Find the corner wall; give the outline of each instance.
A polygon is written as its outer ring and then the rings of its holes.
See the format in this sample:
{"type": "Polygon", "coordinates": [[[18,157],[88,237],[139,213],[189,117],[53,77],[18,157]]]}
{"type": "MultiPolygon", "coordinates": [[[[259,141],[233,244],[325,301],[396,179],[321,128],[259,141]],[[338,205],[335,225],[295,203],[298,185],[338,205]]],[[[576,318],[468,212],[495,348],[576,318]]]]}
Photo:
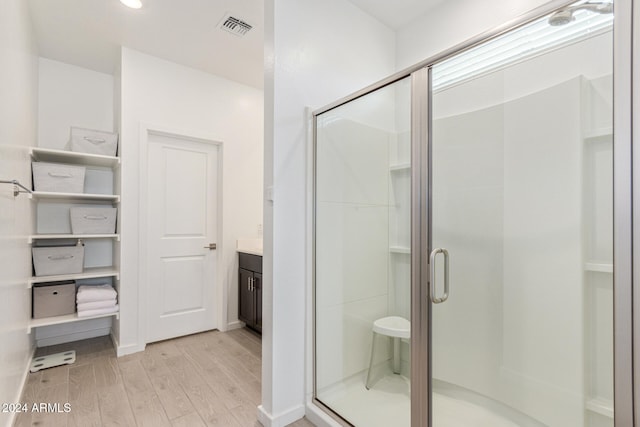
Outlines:
{"type": "Polygon", "coordinates": [[[263,167],[262,144],[263,117],[262,112],[263,94],[260,90],[123,47],[121,58],[121,75],[117,82],[120,88],[121,110],[119,120],[121,124],[121,277],[120,288],[121,302],[119,328],[119,355],[142,350],[145,344],[146,317],[144,309],[139,312],[139,288],[140,260],[144,260],[144,254],[139,254],[139,229],[143,224],[144,219],[139,218],[139,170],[140,166],[139,141],[141,124],[194,134],[208,135],[223,143],[223,233],[217,246],[223,251],[222,276],[228,298],[226,324],[217,325],[222,329],[237,321],[237,271],[236,238],[258,235],[258,225],[262,223],[262,175],[263,167]]]}
{"type": "Polygon", "coordinates": [[[308,251],[311,243],[308,226],[309,168],[309,137],[308,110],[321,107],[381,79],[394,71],[395,33],[346,0],[331,0],[320,2],[308,0],[267,0],[265,6],[265,177],[266,194],[265,209],[263,312],[263,359],[262,404],[259,410],[259,419],[266,426],[282,426],[304,416],[305,397],[311,392],[311,384],[306,376],[308,356],[306,345],[310,269],[308,251]]]}
{"type": "MultiPolygon", "coordinates": [[[[3,65],[0,69],[0,155],[0,180],[18,179],[24,186],[30,187],[31,177],[28,148],[36,143],[38,69],[37,50],[29,14],[27,2],[20,0],[5,0],[0,3],[0,56],[3,65]]],[[[0,184],[0,342],[0,402],[5,403],[19,402],[21,389],[27,372],[33,346],[31,336],[26,333],[31,311],[29,291],[26,284],[31,275],[31,255],[26,236],[32,233],[32,203],[24,194],[14,198],[11,185],[0,184]]],[[[12,414],[0,412],[0,426],[9,426],[12,421],[12,414]]]]}

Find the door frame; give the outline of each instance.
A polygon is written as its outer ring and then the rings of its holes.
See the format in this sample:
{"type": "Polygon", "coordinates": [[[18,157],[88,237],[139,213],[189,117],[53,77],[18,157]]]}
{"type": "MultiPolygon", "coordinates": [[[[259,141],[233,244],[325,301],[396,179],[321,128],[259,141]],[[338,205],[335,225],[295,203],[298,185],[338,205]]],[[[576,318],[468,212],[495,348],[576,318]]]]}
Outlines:
{"type": "MultiPolygon", "coordinates": [[[[613,61],[614,99],[614,201],[614,412],[617,426],[640,425],[640,292],[633,292],[635,272],[640,271],[640,250],[633,251],[634,246],[640,247],[640,173],[633,174],[634,166],[640,171],[640,150],[632,150],[633,142],[640,143],[633,124],[640,123],[640,55],[633,55],[633,46],[640,44],[640,7],[633,7],[634,0],[615,0],[613,61]]],[[[430,125],[431,96],[430,87],[430,67],[452,56],[575,2],[575,0],[553,0],[496,28],[433,56],[367,87],[312,112],[313,126],[310,141],[310,167],[311,181],[308,185],[308,191],[311,195],[309,221],[310,237],[308,250],[311,260],[308,306],[311,310],[308,341],[310,394],[306,412],[315,419],[331,419],[341,425],[350,425],[316,398],[315,378],[316,354],[315,348],[316,204],[316,123],[319,115],[393,83],[412,75],[412,246],[412,299],[419,295],[418,301],[412,301],[411,330],[412,350],[412,427],[430,427],[431,364],[428,356],[422,364],[417,361],[430,354],[431,338],[431,326],[423,328],[418,320],[429,322],[429,305],[421,302],[427,293],[427,263],[431,198],[428,159],[431,144],[430,125]],[[421,197],[424,189],[429,189],[429,198],[421,197]],[[422,95],[420,100],[413,99],[417,93],[422,95]]]]}
{"type": "Polygon", "coordinates": [[[217,225],[216,229],[217,237],[217,248],[215,252],[217,270],[215,274],[215,290],[217,315],[216,324],[216,330],[227,331],[227,308],[228,292],[224,284],[224,266],[223,205],[223,142],[212,136],[192,131],[173,129],[141,122],[139,128],[139,210],[138,257],[140,261],[138,279],[138,336],[143,337],[143,347],[148,343],[147,322],[148,322],[147,299],[149,292],[147,257],[148,251],[148,236],[147,227],[142,225],[149,213],[147,191],[149,182],[148,177],[148,159],[150,143],[149,139],[150,135],[154,135],[181,139],[194,142],[213,145],[218,148],[217,165],[217,225]]]}

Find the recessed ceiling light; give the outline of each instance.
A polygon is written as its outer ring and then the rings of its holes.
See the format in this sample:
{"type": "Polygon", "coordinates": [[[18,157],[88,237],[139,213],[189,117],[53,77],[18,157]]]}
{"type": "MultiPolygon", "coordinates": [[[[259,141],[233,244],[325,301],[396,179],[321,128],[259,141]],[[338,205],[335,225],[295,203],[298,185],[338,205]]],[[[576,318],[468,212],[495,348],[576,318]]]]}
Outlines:
{"type": "Polygon", "coordinates": [[[120,0],[121,3],[128,7],[135,9],[139,9],[142,7],[142,3],[141,0],[120,0]]]}

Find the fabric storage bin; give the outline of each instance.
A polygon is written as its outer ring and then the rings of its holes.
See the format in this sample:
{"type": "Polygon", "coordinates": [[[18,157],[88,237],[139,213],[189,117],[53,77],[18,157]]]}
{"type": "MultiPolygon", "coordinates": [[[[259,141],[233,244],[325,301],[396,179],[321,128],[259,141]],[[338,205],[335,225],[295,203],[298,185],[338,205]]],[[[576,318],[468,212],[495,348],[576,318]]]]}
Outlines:
{"type": "Polygon", "coordinates": [[[71,151],[78,152],[109,156],[115,156],[117,152],[118,134],[109,132],[87,129],[75,127],[71,127],[71,134],[69,144],[68,146],[71,151]]]}
{"type": "Polygon", "coordinates": [[[34,189],[35,191],[69,193],[83,193],[84,187],[84,181],[86,168],[82,166],[69,165],[56,163],[36,162],[32,162],[34,189]]]}
{"type": "Polygon", "coordinates": [[[71,228],[73,234],[114,234],[116,225],[117,208],[109,207],[71,207],[70,212],[71,228]]]}
{"type": "Polygon", "coordinates": [[[53,282],[45,284],[35,284],[33,288],[32,303],[34,319],[47,317],[58,316],[75,313],[76,309],[75,303],[76,291],[76,286],[74,281],[66,281],[64,282],[53,282]]]}
{"type": "Polygon", "coordinates": [[[76,246],[53,246],[33,247],[32,251],[34,268],[36,276],[43,276],[80,273],[83,271],[84,253],[84,245],[79,242],[76,246]]]}

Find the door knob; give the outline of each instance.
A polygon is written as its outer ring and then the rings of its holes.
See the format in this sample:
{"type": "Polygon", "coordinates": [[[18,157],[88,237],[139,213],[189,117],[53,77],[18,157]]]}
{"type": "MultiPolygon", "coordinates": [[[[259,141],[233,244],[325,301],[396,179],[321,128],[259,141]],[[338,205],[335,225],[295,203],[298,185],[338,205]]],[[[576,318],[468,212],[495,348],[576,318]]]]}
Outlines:
{"type": "Polygon", "coordinates": [[[204,248],[212,250],[215,250],[217,247],[216,243],[210,243],[209,245],[204,247],[204,248]]]}

